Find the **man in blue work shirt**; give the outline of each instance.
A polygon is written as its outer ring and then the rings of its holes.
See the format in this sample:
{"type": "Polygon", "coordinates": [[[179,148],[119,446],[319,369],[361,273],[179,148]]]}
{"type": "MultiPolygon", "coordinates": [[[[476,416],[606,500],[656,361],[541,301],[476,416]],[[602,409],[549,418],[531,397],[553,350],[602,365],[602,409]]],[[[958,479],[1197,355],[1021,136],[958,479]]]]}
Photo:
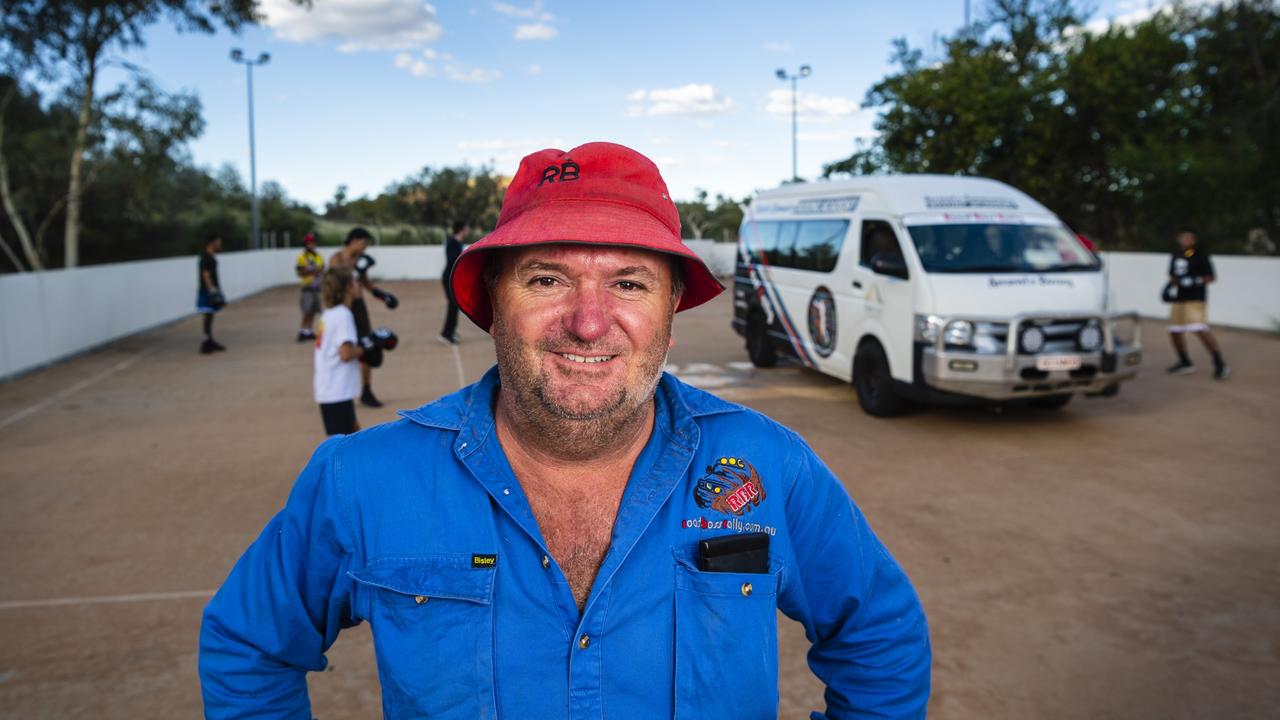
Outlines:
{"type": "Polygon", "coordinates": [[[380,426],[328,441],[317,450],[283,508],[244,555],[205,612],[200,644],[200,670],[206,717],[310,718],[305,673],[325,668],[325,653],[341,629],[367,620],[372,626],[386,718],[773,718],[778,711],[776,609],[803,624],[811,645],[810,666],[827,687],[825,718],[923,717],[929,694],[930,651],[924,614],[911,585],[831,472],[798,435],[757,413],[718,399],[663,374],[674,313],[707,302],[723,288],[680,239],[678,215],[655,165],[635,151],[608,143],[590,143],[570,151],[546,150],[525,157],[506,195],[496,231],[463,253],[451,278],[461,310],[494,337],[498,363],[480,382],[380,426]]]}

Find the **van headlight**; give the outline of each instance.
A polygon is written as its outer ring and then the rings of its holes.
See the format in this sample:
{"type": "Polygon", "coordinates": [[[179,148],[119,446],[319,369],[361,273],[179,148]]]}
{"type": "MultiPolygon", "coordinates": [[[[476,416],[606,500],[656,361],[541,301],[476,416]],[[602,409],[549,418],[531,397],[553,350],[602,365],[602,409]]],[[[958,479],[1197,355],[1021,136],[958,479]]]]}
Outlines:
{"type": "Polygon", "coordinates": [[[971,322],[963,320],[957,320],[951,322],[947,325],[943,334],[944,343],[949,346],[968,346],[972,345],[974,337],[974,327],[971,322]]]}
{"type": "Polygon", "coordinates": [[[1090,321],[1083,326],[1079,331],[1077,335],[1077,345],[1082,351],[1091,352],[1098,350],[1103,345],[1103,335],[1101,327],[1095,321],[1090,321]]]}
{"type": "Polygon", "coordinates": [[[1020,331],[1019,338],[1019,344],[1022,351],[1027,354],[1035,354],[1039,352],[1044,348],[1046,339],[1044,331],[1036,325],[1027,325],[1020,331]]]}
{"type": "Polygon", "coordinates": [[[931,344],[935,343],[944,325],[944,320],[941,316],[922,314],[916,314],[914,317],[914,337],[917,342],[923,342],[931,344]]]}

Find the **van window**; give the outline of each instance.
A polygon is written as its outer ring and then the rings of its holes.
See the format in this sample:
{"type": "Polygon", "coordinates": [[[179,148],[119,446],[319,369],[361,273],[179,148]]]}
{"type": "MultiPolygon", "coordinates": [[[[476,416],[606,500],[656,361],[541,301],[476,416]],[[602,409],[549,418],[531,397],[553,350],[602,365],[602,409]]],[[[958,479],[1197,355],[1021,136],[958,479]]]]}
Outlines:
{"type": "Polygon", "coordinates": [[[1077,237],[1063,226],[973,223],[911,226],[909,231],[923,265],[927,272],[969,273],[1000,273],[1093,271],[1100,268],[1099,262],[1079,241],[1077,237]]]}
{"type": "Polygon", "coordinates": [[[777,247],[777,234],[779,222],[764,222],[745,220],[739,233],[743,243],[757,260],[763,253],[766,257],[766,262],[771,262],[772,256],[777,247]]]}
{"type": "Polygon", "coordinates": [[[807,221],[799,223],[791,267],[820,272],[829,272],[834,268],[848,228],[848,221],[838,220],[825,220],[821,221],[807,221]]]}
{"type": "Polygon", "coordinates": [[[903,254],[895,234],[890,224],[880,220],[867,220],[862,223],[860,264],[869,268],[874,257],[879,254],[886,253],[902,259],[903,254]]]}
{"type": "Polygon", "coordinates": [[[847,220],[807,220],[803,221],[748,221],[743,223],[741,234],[742,242],[752,252],[752,260],[776,267],[800,269],[821,272],[831,272],[835,267],[849,224],[847,220]]]}

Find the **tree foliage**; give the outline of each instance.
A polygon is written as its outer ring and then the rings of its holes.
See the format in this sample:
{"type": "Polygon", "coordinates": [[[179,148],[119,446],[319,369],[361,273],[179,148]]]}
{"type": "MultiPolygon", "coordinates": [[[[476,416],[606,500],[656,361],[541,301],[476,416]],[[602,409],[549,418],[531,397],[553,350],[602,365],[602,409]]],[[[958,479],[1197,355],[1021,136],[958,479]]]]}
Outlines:
{"type": "Polygon", "coordinates": [[[688,238],[699,239],[710,239],[720,241],[736,241],[743,216],[742,207],[739,202],[720,194],[716,195],[713,202],[708,203],[708,191],[697,189],[694,201],[676,201],[677,209],[680,215],[683,235],[688,238]]]}
{"type": "MultiPolygon", "coordinates": [[[[0,71],[17,80],[32,71],[47,82],[63,86],[75,100],[75,123],[67,153],[67,188],[60,208],[65,214],[62,261],[70,267],[79,263],[82,208],[93,169],[87,167],[87,154],[93,151],[95,139],[106,132],[101,126],[103,102],[96,97],[97,77],[112,52],[143,46],[142,30],[166,16],[181,30],[210,33],[220,24],[235,29],[254,20],[255,0],[222,0],[214,3],[195,0],[6,0],[0,15],[0,71]]],[[[154,88],[125,88],[121,91],[127,96],[155,97],[154,88]]],[[[18,226],[15,230],[27,243],[28,228],[18,226]]]]}
{"type": "Polygon", "coordinates": [[[1005,181],[1043,201],[1078,230],[1097,238],[1109,249],[1166,249],[1171,234],[1182,225],[1198,228],[1220,253],[1257,250],[1259,234],[1280,241],[1280,78],[1280,9],[1270,0],[1240,0],[1210,7],[1172,6],[1137,24],[1091,32],[1068,0],[994,0],[983,23],[944,41],[942,56],[931,62],[900,39],[894,46],[897,71],[870,88],[864,105],[883,108],[876,124],[881,135],[846,159],[826,165],[824,173],[922,172],[981,175],[1005,181]]]}

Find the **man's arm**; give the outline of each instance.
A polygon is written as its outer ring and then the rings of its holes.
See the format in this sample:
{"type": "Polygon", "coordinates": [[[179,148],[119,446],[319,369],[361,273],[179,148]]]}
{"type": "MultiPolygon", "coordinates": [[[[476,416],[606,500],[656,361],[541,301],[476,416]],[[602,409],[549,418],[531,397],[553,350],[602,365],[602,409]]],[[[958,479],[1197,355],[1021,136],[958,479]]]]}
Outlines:
{"type": "Polygon", "coordinates": [[[203,285],[208,292],[213,292],[218,289],[212,281],[211,273],[207,270],[201,270],[201,276],[203,285]]]}
{"type": "Polygon", "coordinates": [[[920,601],[904,572],[886,550],[836,478],[806,445],[801,445],[797,476],[785,503],[799,587],[780,598],[780,609],[803,624],[810,642],[809,665],[824,684],[828,718],[924,718],[930,690],[931,651],[926,620],[920,601]]]}
{"type": "Polygon", "coordinates": [[[199,670],[206,718],[288,717],[311,718],[305,673],[325,668],[324,652],[331,646],[341,628],[352,626],[346,573],[352,552],[349,531],[342,514],[332,458],[341,437],[322,443],[298,479],[287,502],[236,564],[227,580],[205,609],[199,641],[199,670]]]}

